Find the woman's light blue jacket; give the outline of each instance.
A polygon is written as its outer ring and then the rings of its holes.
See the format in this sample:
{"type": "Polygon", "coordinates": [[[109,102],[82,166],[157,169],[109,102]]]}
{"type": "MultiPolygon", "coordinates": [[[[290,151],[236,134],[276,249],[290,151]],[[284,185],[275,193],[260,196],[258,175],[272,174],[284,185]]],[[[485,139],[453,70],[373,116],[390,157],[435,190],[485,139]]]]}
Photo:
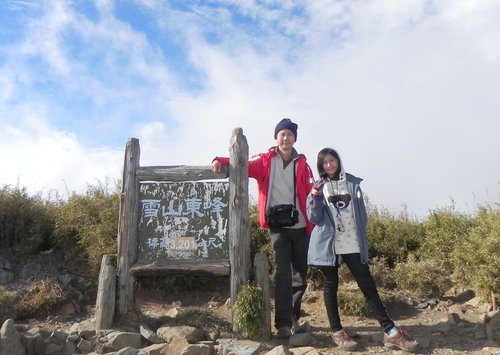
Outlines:
{"type": "MultiPolygon", "coordinates": [[[[315,266],[334,266],[337,261],[339,265],[342,261],[341,256],[335,254],[334,247],[334,242],[336,231],[334,219],[325,197],[315,197],[309,194],[307,201],[307,214],[310,221],[315,225],[312,231],[310,238],[308,254],[308,264],[315,266]],[[338,256],[339,260],[335,260],[338,256]]],[[[360,186],[362,179],[347,173],[346,174],[347,186],[351,199],[356,227],[360,248],[360,254],[361,262],[366,264],[369,263],[367,236],[367,214],[362,192],[360,186]]]]}

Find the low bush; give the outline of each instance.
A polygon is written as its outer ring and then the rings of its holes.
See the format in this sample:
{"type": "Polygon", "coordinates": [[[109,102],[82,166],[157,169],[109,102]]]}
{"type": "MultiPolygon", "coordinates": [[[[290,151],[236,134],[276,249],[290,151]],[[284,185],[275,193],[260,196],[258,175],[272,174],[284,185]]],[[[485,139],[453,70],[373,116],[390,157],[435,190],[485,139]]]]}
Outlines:
{"type": "MultiPolygon", "coordinates": [[[[371,315],[371,311],[362,292],[359,288],[355,289],[343,287],[340,287],[338,293],[338,303],[340,312],[345,315],[356,316],[361,316],[365,317],[371,315]]],[[[386,292],[382,289],[379,289],[379,294],[382,301],[385,306],[392,304],[395,300],[395,296],[390,293],[386,292]]]]}
{"type": "Polygon", "coordinates": [[[57,223],[54,235],[54,241],[57,247],[63,250],[68,260],[88,265],[90,276],[94,277],[98,275],[103,254],[117,254],[117,237],[119,206],[119,195],[117,187],[113,190],[109,188],[108,183],[100,183],[93,186],[88,186],[87,191],[83,194],[72,193],[67,202],[62,203],[57,210],[56,219],[57,223]]]}
{"type": "Polygon", "coordinates": [[[435,297],[441,295],[452,286],[449,272],[440,268],[440,263],[433,259],[418,260],[414,255],[410,255],[406,262],[402,262],[397,264],[394,271],[396,284],[398,289],[410,291],[415,295],[419,297],[435,297]]]}
{"type": "Polygon", "coordinates": [[[471,287],[486,301],[490,302],[492,296],[497,298],[497,303],[500,299],[500,210],[494,210],[488,207],[482,207],[478,209],[477,218],[477,225],[471,228],[470,233],[462,238],[456,246],[452,256],[455,280],[461,285],[465,287],[471,287]]]}
{"type": "Polygon", "coordinates": [[[448,207],[432,211],[430,215],[423,224],[425,231],[424,237],[417,253],[420,259],[434,259],[438,268],[446,270],[453,270],[452,260],[450,256],[453,252],[456,246],[461,243],[468,236],[470,231],[476,224],[476,220],[468,215],[456,212],[452,207],[448,207]]]}
{"type": "Polygon", "coordinates": [[[46,249],[50,249],[51,243],[50,238],[53,232],[55,224],[55,204],[42,200],[41,195],[29,196],[25,188],[12,188],[8,186],[4,186],[0,191],[0,248],[10,248],[16,256],[22,258],[46,249]]]}
{"type": "Polygon", "coordinates": [[[410,218],[405,210],[397,216],[393,215],[388,211],[383,209],[372,208],[369,212],[367,229],[369,252],[374,257],[379,256],[385,258],[389,266],[392,267],[397,263],[405,261],[410,253],[418,249],[423,238],[424,233],[424,229],[421,223],[410,218]]]}

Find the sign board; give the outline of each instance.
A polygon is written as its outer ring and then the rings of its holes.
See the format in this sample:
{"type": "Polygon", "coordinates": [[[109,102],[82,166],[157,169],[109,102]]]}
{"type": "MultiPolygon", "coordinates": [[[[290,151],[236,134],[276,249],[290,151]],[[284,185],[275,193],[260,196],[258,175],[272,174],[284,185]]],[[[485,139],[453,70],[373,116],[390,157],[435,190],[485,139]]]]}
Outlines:
{"type": "Polygon", "coordinates": [[[193,260],[202,261],[229,260],[228,218],[229,214],[229,182],[223,181],[199,181],[195,182],[141,182],[139,196],[140,212],[138,228],[139,240],[138,262],[152,263],[173,260],[193,260]]]}

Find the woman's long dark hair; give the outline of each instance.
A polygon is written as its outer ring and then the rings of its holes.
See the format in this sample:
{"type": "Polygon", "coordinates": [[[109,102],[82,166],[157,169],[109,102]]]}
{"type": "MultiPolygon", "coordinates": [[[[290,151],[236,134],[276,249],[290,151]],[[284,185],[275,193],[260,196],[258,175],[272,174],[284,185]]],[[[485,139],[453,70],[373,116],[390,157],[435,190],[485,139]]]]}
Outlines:
{"type": "Polygon", "coordinates": [[[323,162],[326,155],[329,154],[335,158],[338,162],[338,168],[333,179],[335,180],[339,179],[339,175],[341,171],[341,161],[337,151],[331,148],[323,148],[318,152],[317,159],[317,168],[319,175],[321,178],[327,180],[328,176],[323,167],[323,162]]]}

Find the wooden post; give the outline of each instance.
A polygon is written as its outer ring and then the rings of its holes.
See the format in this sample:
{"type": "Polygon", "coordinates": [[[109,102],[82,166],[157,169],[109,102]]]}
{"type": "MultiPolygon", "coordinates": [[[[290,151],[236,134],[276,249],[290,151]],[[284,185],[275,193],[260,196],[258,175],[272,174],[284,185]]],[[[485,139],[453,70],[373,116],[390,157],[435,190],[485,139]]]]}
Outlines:
{"type": "Polygon", "coordinates": [[[138,230],[137,230],[139,207],[139,182],[136,173],[136,171],[139,166],[140,151],[139,140],[135,138],[131,138],[127,142],[124,161],[122,185],[120,197],[119,226],[118,224],[118,310],[121,315],[125,315],[133,306],[134,284],[135,280],[130,272],[130,268],[137,259],[138,247],[138,230]]]}
{"type": "MultiPolygon", "coordinates": [[[[241,128],[234,128],[230,143],[229,185],[229,249],[231,270],[230,283],[232,309],[234,309],[234,304],[237,296],[241,290],[243,284],[249,281],[251,263],[250,256],[250,245],[249,228],[248,197],[248,147],[246,139],[241,128]]],[[[239,332],[238,328],[233,320],[233,332],[239,332]]],[[[232,316],[234,319],[234,311],[232,316]]]]}
{"type": "Polygon", "coordinates": [[[271,320],[270,293],[269,270],[269,266],[267,258],[265,254],[260,252],[255,255],[254,260],[254,268],[253,266],[254,273],[255,283],[261,288],[265,305],[265,316],[260,333],[260,338],[263,340],[271,340],[271,320]]]}
{"type": "Polygon", "coordinates": [[[98,285],[98,290],[96,304],[96,320],[95,325],[96,331],[103,329],[108,329],[112,328],[114,316],[116,300],[116,255],[103,255],[100,271],[98,285]]]}

